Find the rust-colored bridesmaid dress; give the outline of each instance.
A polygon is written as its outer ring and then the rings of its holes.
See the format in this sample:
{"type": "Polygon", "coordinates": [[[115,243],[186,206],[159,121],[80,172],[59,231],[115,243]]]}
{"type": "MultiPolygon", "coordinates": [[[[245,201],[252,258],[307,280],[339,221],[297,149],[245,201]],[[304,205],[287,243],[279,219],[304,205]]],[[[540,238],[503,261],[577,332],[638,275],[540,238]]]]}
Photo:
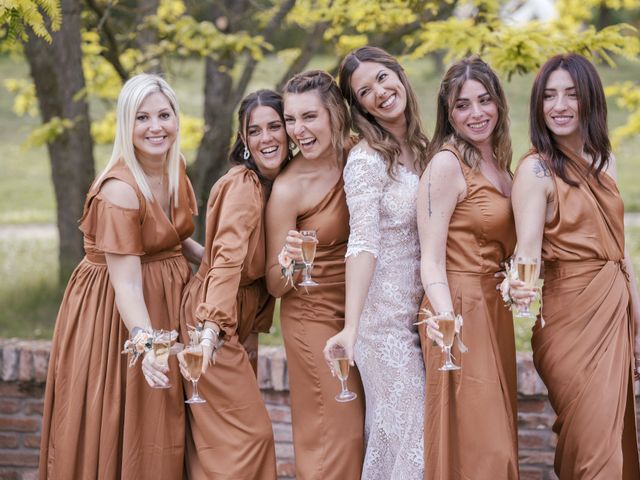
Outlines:
{"type": "Polygon", "coordinates": [[[290,289],[281,299],[281,324],[288,364],[297,480],[359,480],[364,452],[364,395],[357,368],[351,367],[348,382],[349,389],[357,393],[357,400],[340,404],[334,399],[341,389],[338,379],[332,375],[322,353],[327,339],[341,331],[344,325],[345,277],[345,256],[349,234],[349,215],[344,193],[342,176],[337,183],[317,205],[296,219],[297,230],[316,229],[318,243],[311,277],[320,285],[314,287],[290,289]]]}
{"type": "Polygon", "coordinates": [[[192,215],[196,213],[195,199],[183,165],[181,166],[178,208],[171,202],[171,220],[167,217],[159,203],[146,201],[128,168],[123,164],[117,164],[99,184],[93,185],[88,195],[80,228],[84,234],[85,257],[74,271],[66,289],[55,326],[45,394],[39,472],[40,480],[85,479],[182,479],[183,469],[185,426],[183,382],[175,356],[170,358],[170,389],[151,389],[144,379],[139,363],[128,369],[128,358],[120,352],[129,334],[118,312],[105,260],[105,253],[139,256],[141,261],[144,296],[153,329],[179,329],[178,317],[182,290],[190,276],[190,269],[181,250],[181,241],[187,239],[193,231],[192,215]],[[140,209],[125,209],[112,204],[100,197],[100,188],[108,179],[118,179],[130,185],[135,191],[140,203],[140,209]]]}
{"type": "MultiPolygon", "coordinates": [[[[259,389],[254,371],[242,343],[252,331],[268,331],[272,321],[274,300],[267,292],[264,279],[265,268],[264,191],[256,173],[243,166],[235,166],[212,187],[207,208],[205,252],[200,268],[185,289],[180,318],[183,340],[188,343],[188,326],[195,323],[194,319],[212,321],[218,325],[225,339],[223,347],[217,352],[215,361],[197,383],[200,395],[208,403],[190,405],[188,409],[189,428],[187,438],[186,461],[187,476],[191,480],[276,480],[275,448],[271,423],[259,389]]],[[[191,386],[185,386],[186,393],[191,393],[191,386]]]]}
{"type": "Polygon", "coordinates": [[[575,188],[553,175],[557,204],[552,220],[545,225],[542,249],[544,264],[543,308],[544,327],[537,321],[533,330],[532,345],[534,363],[549,392],[549,400],[558,417],[552,429],[558,434],[554,470],[561,480],[577,480],[640,479],[640,471],[636,438],[635,407],[633,392],[633,338],[634,326],[630,316],[629,284],[624,268],[624,239],[623,204],[614,180],[604,172],[597,178],[588,173],[589,165],[570,151],[563,151],[570,159],[566,164],[568,176],[579,184],[575,188]]]}
{"type": "MultiPolygon", "coordinates": [[[[459,153],[453,146],[444,146],[457,157],[467,185],[467,197],[457,204],[450,221],[447,242],[446,260],[447,276],[455,313],[462,314],[464,322],[460,336],[469,350],[461,355],[455,343],[452,351],[460,370],[444,372],[438,370],[444,360],[440,347],[427,338],[424,323],[420,330],[427,375],[425,418],[425,480],[514,480],[518,478],[517,418],[515,341],[512,313],[505,307],[496,287],[501,280],[493,275],[504,268],[500,264],[513,254],[516,241],[515,227],[510,198],[505,196],[480,172],[475,172],[462,161],[459,153]]],[[[426,298],[422,305],[432,310],[426,298]]]]}

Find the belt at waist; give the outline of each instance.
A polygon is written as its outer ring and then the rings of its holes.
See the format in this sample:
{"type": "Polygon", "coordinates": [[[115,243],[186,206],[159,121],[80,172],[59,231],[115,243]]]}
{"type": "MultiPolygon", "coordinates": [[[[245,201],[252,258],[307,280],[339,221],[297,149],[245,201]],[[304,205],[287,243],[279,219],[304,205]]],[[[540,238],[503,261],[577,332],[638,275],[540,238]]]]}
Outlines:
{"type": "MultiPolygon", "coordinates": [[[[161,251],[151,254],[140,256],[140,260],[142,264],[181,256],[182,252],[181,248],[178,244],[174,249],[161,251]]],[[[85,258],[91,263],[101,265],[106,265],[106,261],[104,253],[92,252],[85,253],[85,258]]]]}
{"type": "Polygon", "coordinates": [[[575,274],[580,272],[599,271],[608,264],[617,265],[627,279],[629,278],[624,261],[624,259],[617,260],[597,259],[583,259],[585,260],[565,261],[544,261],[544,275],[545,281],[547,281],[562,277],[566,275],[575,274]]]}

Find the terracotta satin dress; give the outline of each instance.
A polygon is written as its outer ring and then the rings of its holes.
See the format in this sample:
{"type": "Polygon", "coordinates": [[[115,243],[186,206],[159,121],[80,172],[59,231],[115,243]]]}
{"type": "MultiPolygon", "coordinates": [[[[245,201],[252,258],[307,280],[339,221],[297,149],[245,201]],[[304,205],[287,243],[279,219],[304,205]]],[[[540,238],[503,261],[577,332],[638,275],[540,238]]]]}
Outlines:
{"type": "MultiPolygon", "coordinates": [[[[516,241],[515,228],[510,198],[503,196],[481,172],[474,172],[464,163],[455,148],[446,146],[458,159],[467,187],[467,197],[457,205],[450,220],[446,256],[447,276],[455,313],[463,314],[464,323],[460,336],[469,350],[461,355],[455,342],[452,352],[461,370],[445,372],[438,371],[444,360],[440,347],[427,338],[424,323],[420,330],[427,375],[425,418],[425,480],[512,480],[518,478],[516,359],[512,313],[505,307],[496,287],[502,281],[493,274],[503,269],[501,263],[513,254],[516,241]]],[[[426,298],[422,305],[433,311],[426,298]]]]}
{"type": "Polygon", "coordinates": [[[542,249],[544,263],[543,316],[546,323],[542,329],[539,319],[534,326],[532,341],[534,363],[549,392],[550,403],[558,416],[553,428],[558,435],[554,469],[560,480],[599,479],[640,479],[640,473],[636,437],[635,408],[632,379],[633,357],[633,323],[630,317],[628,279],[623,268],[624,248],[623,204],[614,180],[607,174],[601,173],[598,180],[589,173],[585,161],[566,151],[572,160],[567,163],[567,174],[580,185],[572,187],[554,175],[557,205],[552,221],[545,225],[542,249]]]}
{"type": "Polygon", "coordinates": [[[193,231],[192,215],[196,213],[195,199],[183,165],[180,172],[179,207],[172,207],[170,221],[158,202],[149,202],[144,198],[127,167],[120,163],[98,184],[94,184],[88,194],[80,227],[84,235],[85,256],[72,275],[64,295],[55,327],[45,394],[39,472],[39,479],[182,479],[183,469],[185,425],[183,382],[176,359],[172,356],[169,361],[171,389],[152,389],[144,380],[139,360],[133,368],[128,368],[128,358],[120,352],[129,334],[117,310],[104,253],[140,256],[144,295],[153,329],[179,329],[178,317],[182,290],[190,276],[190,270],[181,250],[181,241],[187,239],[193,231]],[[140,203],[140,209],[125,209],[112,204],[100,197],[100,188],[109,179],[121,179],[134,189],[140,203]]]}
{"type": "MultiPolygon", "coordinates": [[[[270,420],[260,393],[255,374],[242,342],[253,331],[268,331],[272,322],[274,299],[267,293],[264,278],[265,269],[264,192],[256,173],[243,166],[235,166],[212,187],[207,208],[205,252],[200,268],[185,289],[180,316],[181,331],[184,342],[188,343],[187,325],[209,320],[218,324],[225,339],[223,347],[217,352],[215,361],[200,378],[198,385],[200,396],[208,402],[188,407],[189,431],[187,436],[186,467],[189,479],[233,480],[276,480],[276,468],[274,439],[270,420]]],[[[191,394],[191,387],[185,385],[186,393],[191,394]]]]}
{"type": "Polygon", "coordinates": [[[334,399],[340,390],[339,380],[331,374],[322,352],[327,340],[344,327],[345,275],[345,255],[349,233],[349,216],[344,194],[342,177],[319,204],[297,218],[297,230],[316,229],[318,241],[312,276],[319,286],[305,288],[296,286],[297,290],[290,289],[281,299],[281,324],[287,358],[291,399],[292,420],[297,480],[359,480],[363,461],[364,396],[357,368],[351,367],[347,386],[359,396],[356,400],[341,404],[334,399]]]}

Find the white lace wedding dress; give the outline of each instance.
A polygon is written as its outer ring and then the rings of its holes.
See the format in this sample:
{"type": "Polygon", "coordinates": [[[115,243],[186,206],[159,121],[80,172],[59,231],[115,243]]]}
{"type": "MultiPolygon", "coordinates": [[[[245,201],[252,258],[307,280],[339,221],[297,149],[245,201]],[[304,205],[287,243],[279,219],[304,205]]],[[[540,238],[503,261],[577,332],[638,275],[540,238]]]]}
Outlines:
{"type": "Polygon", "coordinates": [[[345,191],[350,214],[350,235],[346,257],[368,251],[377,258],[375,270],[361,316],[355,350],[355,360],[361,376],[366,398],[365,436],[366,448],[362,480],[422,480],[424,471],[423,440],[425,384],[425,369],[415,323],[423,293],[420,277],[420,252],[416,220],[416,200],[419,178],[403,166],[396,168],[395,180],[388,177],[386,165],[379,154],[369,152],[359,145],[350,152],[344,171],[345,191]]]}

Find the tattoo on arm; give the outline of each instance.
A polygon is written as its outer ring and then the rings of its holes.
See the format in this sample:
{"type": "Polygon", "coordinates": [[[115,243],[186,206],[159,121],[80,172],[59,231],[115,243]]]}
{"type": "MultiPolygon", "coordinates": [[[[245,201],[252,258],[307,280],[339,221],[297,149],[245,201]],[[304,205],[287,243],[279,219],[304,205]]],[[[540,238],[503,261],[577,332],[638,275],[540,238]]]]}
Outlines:
{"type": "Polygon", "coordinates": [[[540,160],[538,159],[537,163],[533,166],[533,170],[535,175],[539,178],[550,177],[551,175],[550,169],[540,160]]]}
{"type": "Polygon", "coordinates": [[[429,283],[425,286],[425,290],[427,290],[431,287],[437,285],[442,285],[448,287],[448,283],[447,282],[439,281],[437,282],[433,282],[429,283]]]}

